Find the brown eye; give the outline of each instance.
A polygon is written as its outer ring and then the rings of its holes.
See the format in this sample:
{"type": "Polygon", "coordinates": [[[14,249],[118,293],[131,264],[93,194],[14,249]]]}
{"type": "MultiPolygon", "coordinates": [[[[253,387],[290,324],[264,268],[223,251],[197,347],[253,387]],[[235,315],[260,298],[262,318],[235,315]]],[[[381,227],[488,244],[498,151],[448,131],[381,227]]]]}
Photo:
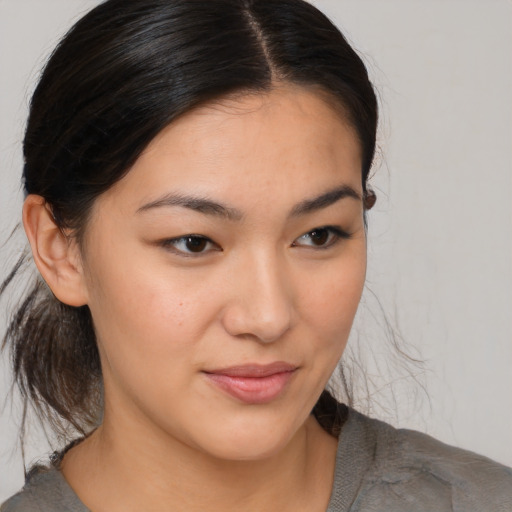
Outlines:
{"type": "Polygon", "coordinates": [[[205,254],[205,255],[213,251],[217,251],[222,250],[217,244],[206,237],[198,235],[189,235],[172,239],[162,240],[161,245],[165,248],[179,255],[186,256],[199,256],[205,254]]]}
{"type": "Polygon", "coordinates": [[[326,244],[329,240],[330,234],[328,230],[326,229],[317,229],[308,234],[310,235],[309,236],[314,245],[321,246],[326,244]]]}
{"type": "Polygon", "coordinates": [[[192,252],[197,253],[203,252],[206,247],[208,243],[207,239],[198,237],[187,237],[185,240],[185,247],[186,247],[188,251],[192,252]]]}
{"type": "Polygon", "coordinates": [[[335,226],[327,226],[325,227],[316,228],[309,232],[301,236],[295,240],[292,246],[306,247],[316,249],[326,249],[334,245],[341,240],[350,238],[352,236],[345,231],[335,226]]]}

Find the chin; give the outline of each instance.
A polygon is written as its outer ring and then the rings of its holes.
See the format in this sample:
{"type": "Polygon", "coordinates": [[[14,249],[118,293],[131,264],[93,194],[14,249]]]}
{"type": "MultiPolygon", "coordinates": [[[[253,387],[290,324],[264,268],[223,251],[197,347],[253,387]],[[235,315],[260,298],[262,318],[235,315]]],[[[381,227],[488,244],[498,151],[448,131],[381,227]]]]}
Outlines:
{"type": "Polygon", "coordinates": [[[281,437],[277,438],[271,435],[264,435],[260,432],[258,435],[250,436],[236,436],[238,437],[214,441],[212,449],[208,450],[210,455],[218,459],[229,461],[254,461],[270,459],[280,453],[287,445],[290,440],[288,437],[281,437]]]}
{"type": "Polygon", "coordinates": [[[229,425],[224,421],[218,425],[217,429],[212,422],[207,436],[201,439],[202,449],[215,458],[234,461],[252,461],[268,459],[276,455],[288,446],[301,427],[301,422],[290,422],[282,423],[283,416],[270,415],[265,418],[247,418],[237,421],[231,421],[229,425]]]}

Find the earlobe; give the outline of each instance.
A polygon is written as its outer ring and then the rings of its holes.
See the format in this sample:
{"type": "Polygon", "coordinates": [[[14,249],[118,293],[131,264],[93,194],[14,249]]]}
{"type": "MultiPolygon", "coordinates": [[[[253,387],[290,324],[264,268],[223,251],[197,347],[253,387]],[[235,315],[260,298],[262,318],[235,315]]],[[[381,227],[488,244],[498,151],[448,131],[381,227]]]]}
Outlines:
{"type": "Polygon", "coordinates": [[[56,297],[62,302],[71,306],[81,306],[87,303],[87,297],[78,245],[75,241],[67,236],[55,222],[50,206],[43,197],[32,194],[26,198],[23,208],[23,223],[32,251],[34,261],[41,275],[56,297]]]}

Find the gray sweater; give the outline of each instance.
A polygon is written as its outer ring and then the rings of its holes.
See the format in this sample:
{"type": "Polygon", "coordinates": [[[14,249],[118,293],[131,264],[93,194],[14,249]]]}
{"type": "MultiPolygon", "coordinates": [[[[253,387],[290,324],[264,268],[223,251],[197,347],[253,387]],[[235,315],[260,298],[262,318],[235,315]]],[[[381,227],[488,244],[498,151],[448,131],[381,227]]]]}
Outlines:
{"type": "MultiPolygon", "coordinates": [[[[343,425],[339,439],[334,482],[330,502],[326,512],[512,512],[512,469],[470,452],[446,445],[424,434],[412,430],[396,429],[385,423],[367,417],[350,409],[347,421],[343,425]]],[[[29,476],[23,489],[1,506],[0,512],[87,512],[88,510],[69,486],[59,471],[54,468],[36,468],[29,476]]]]}

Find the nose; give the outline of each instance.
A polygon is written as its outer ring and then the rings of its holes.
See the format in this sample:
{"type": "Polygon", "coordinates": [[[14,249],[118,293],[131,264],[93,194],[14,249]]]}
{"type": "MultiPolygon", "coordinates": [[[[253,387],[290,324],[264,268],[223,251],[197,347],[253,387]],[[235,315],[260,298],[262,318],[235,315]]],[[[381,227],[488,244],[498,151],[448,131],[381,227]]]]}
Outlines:
{"type": "Polygon", "coordinates": [[[232,290],[231,299],[224,311],[222,320],[225,330],[234,337],[251,337],[262,343],[271,343],[276,341],[284,335],[293,325],[295,314],[293,291],[285,270],[274,258],[260,256],[259,258],[253,257],[246,264],[242,264],[238,270],[231,272],[229,289],[232,290]]]}

